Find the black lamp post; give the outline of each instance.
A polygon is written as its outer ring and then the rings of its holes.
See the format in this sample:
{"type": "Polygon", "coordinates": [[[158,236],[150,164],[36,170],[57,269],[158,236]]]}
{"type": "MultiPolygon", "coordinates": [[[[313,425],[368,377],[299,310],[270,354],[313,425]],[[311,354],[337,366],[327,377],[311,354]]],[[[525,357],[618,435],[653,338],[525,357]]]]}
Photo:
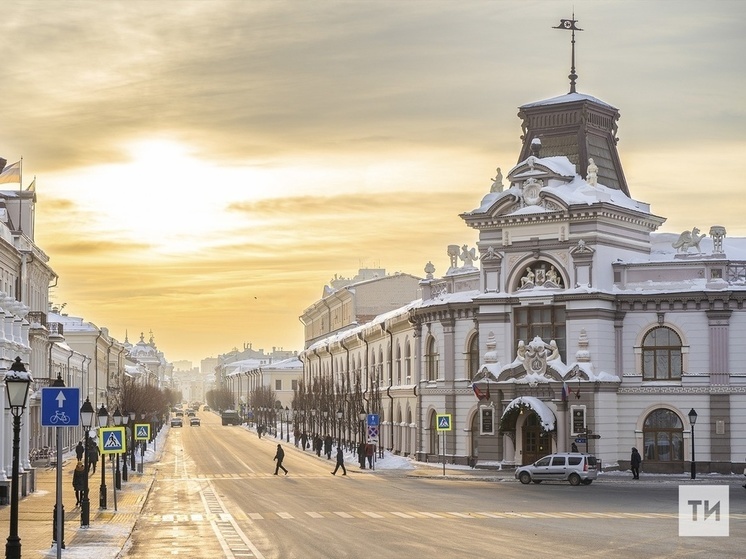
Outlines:
{"type": "Polygon", "coordinates": [[[691,478],[692,480],[696,479],[696,473],[695,450],[695,429],[694,429],[697,418],[697,412],[692,408],[688,414],[689,421],[691,426],[691,478]]]}
{"type": "Polygon", "coordinates": [[[365,443],[365,436],[364,432],[365,428],[365,421],[367,414],[366,410],[362,407],[358,415],[360,421],[361,427],[360,436],[361,434],[361,442],[365,443]]]}
{"type": "Polygon", "coordinates": [[[89,455],[88,448],[90,443],[89,434],[94,420],[95,410],[87,397],[86,400],[81,407],[80,411],[81,419],[85,432],[85,449],[84,460],[85,470],[83,494],[81,501],[81,527],[89,527],[90,521],[89,478],[88,480],[89,460],[89,455]]]}
{"type": "MultiPolygon", "coordinates": [[[[107,491],[105,479],[105,469],[104,458],[102,454],[101,461],[101,477],[100,494],[99,505],[101,509],[107,509],[107,491]]],[[[106,427],[108,423],[108,412],[103,403],[102,403],[97,415],[99,427],[102,428],[106,427]]],[[[102,436],[100,432],[99,436],[102,436]]]]}
{"type": "Polygon", "coordinates": [[[288,406],[286,406],[284,412],[284,418],[286,422],[286,442],[289,443],[290,441],[290,432],[291,426],[290,422],[291,412],[288,406]]]}
{"type": "Polygon", "coordinates": [[[341,445],[342,435],[342,420],[344,412],[343,411],[340,407],[336,413],[336,415],[338,422],[337,445],[338,447],[341,445]]]}
{"type": "MultiPolygon", "coordinates": [[[[116,453],[112,458],[116,460],[115,471],[115,488],[121,491],[121,475],[119,465],[119,453],[116,453]]],[[[122,425],[122,419],[123,417],[118,407],[117,407],[112,417],[114,422],[114,425],[118,427],[122,425]]]]}
{"type": "Polygon", "coordinates": [[[130,411],[129,416],[131,427],[132,432],[130,450],[130,470],[134,473],[136,468],[135,443],[135,431],[134,433],[135,425],[135,421],[137,413],[134,411],[130,411]]]}
{"type": "MultiPolygon", "coordinates": [[[[125,411],[122,414],[122,424],[124,427],[124,438],[125,450],[129,444],[127,434],[129,419],[130,419],[129,412],[125,411]]],[[[122,480],[126,482],[128,479],[127,456],[126,451],[122,458],[122,480]]],[[[117,459],[119,462],[119,454],[117,459]]]]}
{"type": "Polygon", "coordinates": [[[8,403],[13,419],[12,478],[11,477],[10,528],[6,546],[6,559],[21,559],[21,542],[18,534],[19,478],[19,460],[21,417],[26,406],[29,388],[32,378],[25,368],[20,357],[17,357],[5,376],[6,389],[8,403]]]}

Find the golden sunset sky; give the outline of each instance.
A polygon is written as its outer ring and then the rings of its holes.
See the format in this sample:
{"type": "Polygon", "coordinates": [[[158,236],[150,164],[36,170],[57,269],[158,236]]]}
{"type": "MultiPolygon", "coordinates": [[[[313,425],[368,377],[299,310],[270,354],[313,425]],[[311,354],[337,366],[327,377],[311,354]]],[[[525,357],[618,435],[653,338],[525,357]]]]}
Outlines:
{"type": "Polygon", "coordinates": [[[108,328],[113,337],[134,342],[150,331],[167,359],[199,361],[251,342],[255,348],[303,349],[303,328],[297,317],[318,298],[333,275],[353,276],[361,266],[420,275],[430,259],[440,275],[448,268],[447,244],[474,245],[477,237],[457,216],[478,206],[499,166],[504,175],[516,164],[520,146],[519,105],[568,93],[571,32],[551,28],[574,13],[581,31],[576,35],[577,88],[620,109],[618,146],[632,196],[668,220],[661,231],[676,233],[696,226],[706,233],[713,224],[725,225],[729,236],[746,236],[743,172],[746,122],[746,1],[685,1],[351,0],[43,1],[4,1],[0,27],[1,79],[0,155],[12,163],[23,158],[23,188],[36,176],[36,240],[60,278],[51,298],[69,314],[108,328]]]}

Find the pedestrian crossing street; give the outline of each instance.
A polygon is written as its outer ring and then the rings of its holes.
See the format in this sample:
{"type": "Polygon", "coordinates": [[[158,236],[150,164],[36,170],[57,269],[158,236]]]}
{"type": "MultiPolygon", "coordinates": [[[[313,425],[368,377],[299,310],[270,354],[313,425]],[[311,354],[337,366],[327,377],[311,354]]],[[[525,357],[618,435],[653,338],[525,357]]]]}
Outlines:
{"type": "MultiPolygon", "coordinates": [[[[509,520],[524,519],[560,519],[564,520],[615,519],[635,520],[640,519],[678,519],[678,513],[652,513],[600,512],[500,512],[410,511],[307,511],[296,513],[278,511],[274,512],[251,512],[232,515],[227,513],[213,514],[205,514],[199,513],[183,514],[144,515],[140,518],[146,522],[161,523],[194,523],[236,520],[255,521],[299,520],[303,519],[332,520],[398,520],[402,519],[413,520],[452,520],[461,519],[482,520],[505,519],[509,520]]],[[[736,514],[730,513],[730,520],[746,520],[746,513],[736,514]]]]}

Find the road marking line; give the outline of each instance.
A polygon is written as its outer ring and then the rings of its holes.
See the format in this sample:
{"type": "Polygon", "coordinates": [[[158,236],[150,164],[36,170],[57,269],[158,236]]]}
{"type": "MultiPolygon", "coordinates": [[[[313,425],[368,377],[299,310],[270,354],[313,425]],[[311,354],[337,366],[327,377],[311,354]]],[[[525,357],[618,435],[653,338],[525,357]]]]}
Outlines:
{"type": "Polygon", "coordinates": [[[394,512],[390,513],[401,518],[410,519],[414,518],[414,517],[408,514],[401,512],[394,512]]]}
{"type": "Polygon", "coordinates": [[[263,520],[263,516],[261,514],[257,513],[248,513],[249,518],[252,520],[263,520]]]}
{"type": "Polygon", "coordinates": [[[445,518],[444,517],[438,514],[431,512],[420,512],[419,514],[424,515],[425,517],[439,519],[445,518]]]}
{"type": "Polygon", "coordinates": [[[323,515],[317,512],[306,512],[307,515],[313,518],[324,518],[323,515]]]}
{"type": "Polygon", "coordinates": [[[289,513],[285,512],[278,512],[277,514],[280,518],[285,519],[291,519],[295,518],[289,513]]]}
{"type": "Polygon", "coordinates": [[[363,511],[363,515],[364,514],[372,518],[374,518],[378,519],[385,518],[381,515],[373,512],[367,512],[363,511]]]}
{"type": "Polygon", "coordinates": [[[339,516],[342,518],[354,518],[351,514],[344,512],[334,512],[334,514],[339,516]]]}

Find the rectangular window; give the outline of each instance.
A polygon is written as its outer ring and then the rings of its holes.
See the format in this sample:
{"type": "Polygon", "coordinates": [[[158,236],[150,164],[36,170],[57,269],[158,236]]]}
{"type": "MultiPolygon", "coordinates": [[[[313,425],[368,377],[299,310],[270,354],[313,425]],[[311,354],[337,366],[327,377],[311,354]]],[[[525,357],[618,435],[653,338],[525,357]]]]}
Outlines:
{"type": "Polygon", "coordinates": [[[291,381],[292,389],[293,391],[297,391],[298,389],[298,380],[295,379],[291,381]]]}
{"type": "Polygon", "coordinates": [[[276,379],[275,382],[275,390],[279,391],[282,390],[282,380],[280,379],[276,379]]]}
{"type": "Polygon", "coordinates": [[[515,341],[522,340],[527,344],[531,342],[537,335],[547,344],[553,339],[557,344],[562,359],[566,362],[566,330],[565,325],[566,319],[564,307],[543,305],[539,307],[519,307],[514,310],[515,328],[515,341]]]}

